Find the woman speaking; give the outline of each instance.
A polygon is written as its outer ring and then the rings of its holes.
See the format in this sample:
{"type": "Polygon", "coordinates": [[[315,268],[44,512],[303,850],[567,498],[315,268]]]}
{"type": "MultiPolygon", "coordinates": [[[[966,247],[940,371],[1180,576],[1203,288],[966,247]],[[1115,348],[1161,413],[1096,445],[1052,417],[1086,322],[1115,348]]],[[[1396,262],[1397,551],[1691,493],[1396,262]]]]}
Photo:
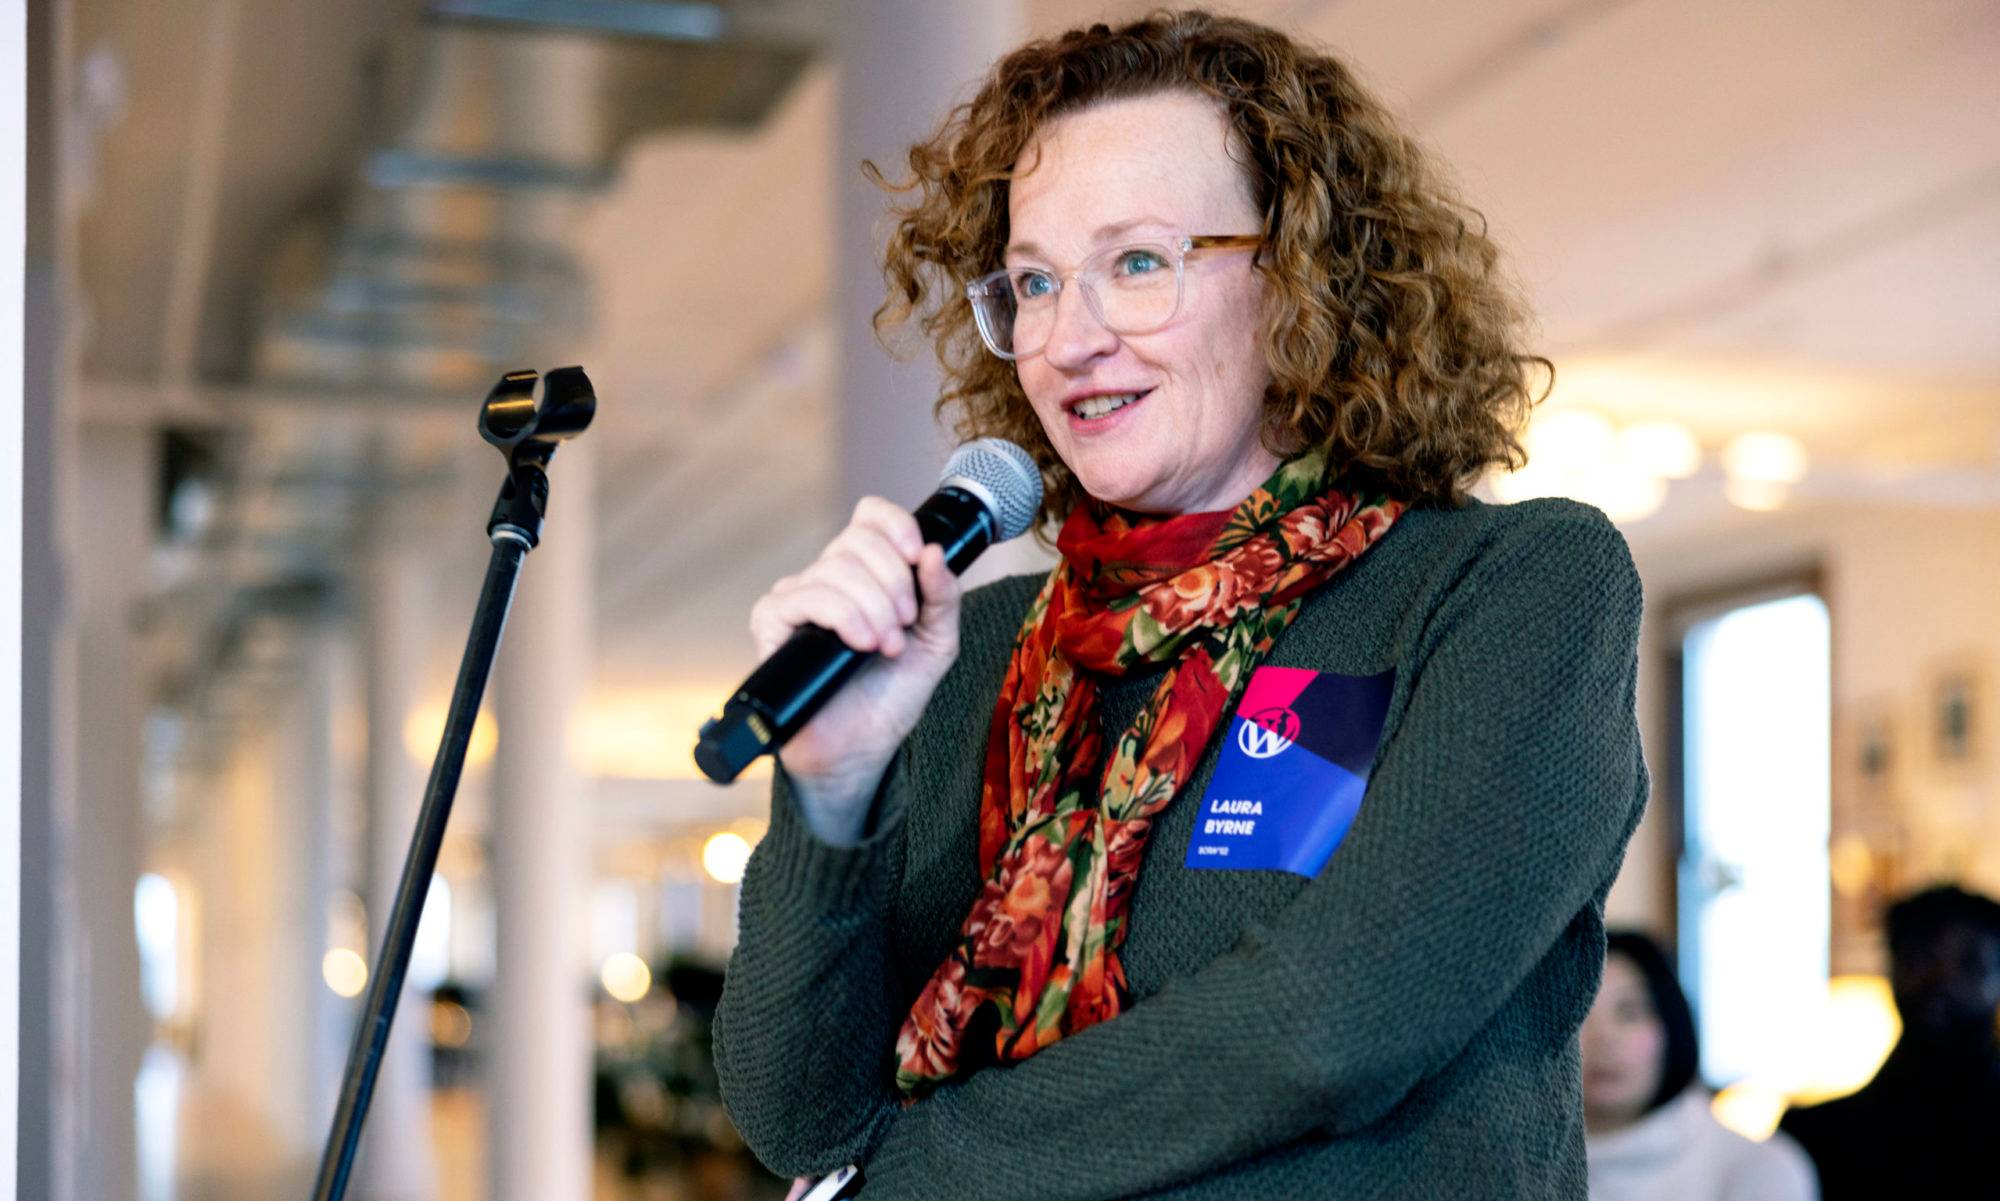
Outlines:
{"type": "Polygon", "coordinates": [[[1519,349],[1522,310],[1496,274],[1496,249],[1345,66],[1266,27],[1194,12],[1072,32],[1006,55],[973,98],[908,156],[914,177],[888,249],[883,325],[914,319],[936,342],[958,431],[1015,440],[1040,463],[1060,562],[1045,578],[1015,577],[965,595],[905,509],[870,498],[811,566],[771,587],[750,618],[760,654],[810,622],[877,656],[782,752],[767,834],[743,880],[740,934],[716,1027],[717,1061],[729,1109],[758,1157],[789,1176],[863,1165],[865,1198],[1585,1197],[1578,1033],[1603,967],[1602,905],[1647,792],[1633,708],[1639,586],[1622,538],[1598,511],[1562,500],[1489,507],[1465,495],[1482,470],[1514,461],[1541,361],[1519,349]]]}

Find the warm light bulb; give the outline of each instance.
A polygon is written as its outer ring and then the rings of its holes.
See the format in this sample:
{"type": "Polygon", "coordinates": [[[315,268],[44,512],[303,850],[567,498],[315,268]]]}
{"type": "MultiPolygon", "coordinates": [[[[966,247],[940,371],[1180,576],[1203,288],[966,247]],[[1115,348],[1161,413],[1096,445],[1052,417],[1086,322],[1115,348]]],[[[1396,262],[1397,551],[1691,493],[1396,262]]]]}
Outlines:
{"type": "Polygon", "coordinates": [[[1682,479],[1692,475],[1699,468],[1701,457],[1699,444],[1692,433],[1682,425],[1667,420],[1638,423],[1622,430],[1618,433],[1619,453],[1628,463],[1650,475],[1664,479],[1682,479]]]}
{"type": "Polygon", "coordinates": [[[1519,470],[1492,474],[1490,480],[1493,496],[1501,503],[1510,504],[1540,497],[1560,494],[1561,485],[1555,474],[1532,463],[1519,470]]]}
{"type": "Polygon", "coordinates": [[[1760,432],[1740,435],[1729,443],[1722,454],[1725,469],[1732,480],[1790,484],[1798,483],[1806,475],[1808,458],[1805,446],[1796,438],[1783,433],[1760,432]]]}
{"type": "Polygon", "coordinates": [[[724,884],[735,884],[741,882],[752,848],[748,840],[734,831],[724,831],[711,836],[704,844],[702,851],[702,865],[713,880],[724,884]]]}
{"type": "Polygon", "coordinates": [[[1529,461],[1520,471],[1493,476],[1491,484],[1494,497],[1505,504],[1546,496],[1564,496],[1601,508],[1614,522],[1631,523],[1655,513],[1666,500],[1665,467],[1681,468],[1680,461],[1655,463],[1673,456],[1648,450],[1647,438],[1662,442],[1668,435],[1641,435],[1636,444],[1605,417],[1588,409],[1566,408],[1546,411],[1537,417],[1523,438],[1529,461]]]}
{"type": "Polygon", "coordinates": [[[1575,498],[1598,507],[1615,523],[1625,524],[1645,518],[1658,510],[1664,503],[1666,496],[1665,480],[1631,470],[1614,470],[1594,472],[1580,481],[1581,486],[1570,494],[1575,498]]]}
{"type": "Polygon", "coordinates": [[[616,999],[627,1004],[635,1003],[645,997],[650,990],[652,982],[651,972],[644,960],[632,952],[619,952],[608,957],[601,968],[600,979],[607,993],[616,999]]]}
{"type": "Polygon", "coordinates": [[[1598,507],[1614,522],[1630,523],[1652,515],[1666,502],[1666,482],[1615,459],[1564,471],[1548,465],[1549,460],[1536,460],[1519,472],[1493,476],[1491,484],[1495,498],[1502,503],[1513,503],[1548,496],[1568,497],[1598,507]]]}
{"type": "Polygon", "coordinates": [[[351,998],[360,994],[366,986],[368,979],[368,968],[362,956],[352,948],[338,947],[326,952],[322,960],[322,973],[324,981],[334,993],[344,998],[351,998]]]}
{"type": "Polygon", "coordinates": [[[1576,471],[1601,463],[1615,455],[1616,431],[1609,419],[1591,410],[1576,408],[1545,410],[1534,419],[1524,439],[1530,462],[1542,460],[1544,466],[1557,471],[1576,471]]]}

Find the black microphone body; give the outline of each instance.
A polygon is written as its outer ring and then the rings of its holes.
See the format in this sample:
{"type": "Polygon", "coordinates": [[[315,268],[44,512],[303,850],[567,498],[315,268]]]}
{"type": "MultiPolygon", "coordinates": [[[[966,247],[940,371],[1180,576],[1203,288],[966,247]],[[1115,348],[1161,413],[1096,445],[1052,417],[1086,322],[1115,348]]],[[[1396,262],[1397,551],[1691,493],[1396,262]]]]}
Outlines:
{"type": "MultiPolygon", "coordinates": [[[[850,648],[833,632],[809,623],[799,628],[742,683],[718,716],[703,725],[694,755],[698,767],[714,782],[730,783],[754,758],[782,747],[873,654],[850,648]]],[[[993,543],[1001,540],[998,519],[986,502],[968,488],[946,484],[913,511],[924,541],[942,546],[947,567],[959,574],[993,543]]]]}

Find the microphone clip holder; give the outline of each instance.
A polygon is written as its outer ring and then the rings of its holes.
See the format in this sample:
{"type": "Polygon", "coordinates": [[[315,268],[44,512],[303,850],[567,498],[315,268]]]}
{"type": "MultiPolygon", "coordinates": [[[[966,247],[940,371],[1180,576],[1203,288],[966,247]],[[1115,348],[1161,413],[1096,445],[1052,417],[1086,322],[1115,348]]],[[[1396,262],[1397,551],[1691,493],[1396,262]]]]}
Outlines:
{"type": "Polygon", "coordinates": [[[580,366],[553,369],[544,376],[531,370],[508,372],[492,389],[481,408],[479,434],[507,457],[508,469],[486,527],[490,539],[516,539],[528,550],[539,544],[549,493],[547,467],[560,443],[582,432],[593,419],[596,405],[593,387],[580,366]]]}

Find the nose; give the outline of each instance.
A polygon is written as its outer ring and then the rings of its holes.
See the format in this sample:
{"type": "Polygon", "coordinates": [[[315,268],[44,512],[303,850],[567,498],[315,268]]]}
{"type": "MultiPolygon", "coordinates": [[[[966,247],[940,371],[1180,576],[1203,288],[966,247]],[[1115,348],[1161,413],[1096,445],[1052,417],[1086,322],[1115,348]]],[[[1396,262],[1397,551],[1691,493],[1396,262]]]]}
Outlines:
{"type": "Polygon", "coordinates": [[[1054,323],[1043,352],[1046,362],[1060,370],[1072,371],[1086,366],[1096,358],[1113,353],[1118,347],[1118,337],[1100,321],[1090,305],[1080,280],[1065,288],[1057,295],[1054,323]]]}

